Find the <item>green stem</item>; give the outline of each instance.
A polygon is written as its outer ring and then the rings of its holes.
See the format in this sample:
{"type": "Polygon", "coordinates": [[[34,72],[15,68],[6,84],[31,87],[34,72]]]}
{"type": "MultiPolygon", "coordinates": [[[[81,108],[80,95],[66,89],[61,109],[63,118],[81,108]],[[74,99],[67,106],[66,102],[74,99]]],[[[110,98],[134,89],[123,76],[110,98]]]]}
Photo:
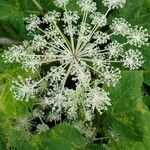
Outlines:
{"type": "Polygon", "coordinates": [[[53,22],[57,30],[60,34],[62,38],[66,44],[68,49],[71,51],[72,51],[71,48],[71,44],[65,36],[61,31],[57,25],[55,21],[53,22]]]}
{"type": "Polygon", "coordinates": [[[32,0],[32,1],[37,8],[42,12],[43,11],[43,7],[36,1],[38,0],[32,0]]]}

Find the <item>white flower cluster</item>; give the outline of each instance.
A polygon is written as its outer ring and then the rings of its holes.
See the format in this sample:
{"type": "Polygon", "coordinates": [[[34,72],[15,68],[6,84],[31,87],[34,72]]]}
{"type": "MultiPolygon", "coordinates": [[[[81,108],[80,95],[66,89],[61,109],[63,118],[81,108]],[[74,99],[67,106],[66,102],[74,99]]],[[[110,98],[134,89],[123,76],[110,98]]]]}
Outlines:
{"type": "Polygon", "coordinates": [[[126,2],[126,0],[104,0],[102,1],[105,6],[107,6],[109,9],[120,8],[118,7],[122,8],[126,2]]]}
{"type": "MultiPolygon", "coordinates": [[[[125,67],[131,70],[137,69],[143,65],[143,57],[140,51],[131,49],[126,50],[126,45],[130,45],[140,47],[147,44],[148,38],[149,36],[146,29],[142,27],[137,27],[131,28],[131,25],[127,21],[122,18],[115,18],[110,26],[112,33],[108,34],[101,31],[101,27],[104,27],[107,23],[107,17],[108,13],[111,9],[120,8],[125,4],[126,0],[102,0],[103,4],[108,7],[108,11],[104,14],[96,11],[96,3],[91,0],[78,0],[77,3],[83,12],[83,17],[81,18],[75,10],[75,12],[67,9],[68,0],[55,0],[55,4],[59,7],[63,7],[65,12],[62,15],[60,12],[54,11],[49,12],[42,18],[32,15],[28,18],[24,18],[27,22],[27,29],[33,38],[31,41],[25,41],[23,45],[19,46],[14,46],[5,51],[3,55],[4,61],[10,63],[17,62],[21,64],[24,69],[34,71],[44,64],[52,64],[47,74],[38,81],[33,81],[31,78],[27,79],[23,79],[20,77],[14,81],[11,89],[14,93],[16,100],[27,100],[34,99],[37,95],[39,100],[37,103],[44,109],[48,107],[50,111],[47,120],[52,121],[57,121],[62,119],[62,113],[70,120],[73,121],[79,119],[79,113],[83,113],[82,116],[84,121],[89,121],[93,120],[95,109],[101,114],[111,105],[109,94],[102,88],[101,84],[106,84],[109,86],[115,86],[118,81],[119,81],[121,72],[119,68],[115,68],[115,63],[121,63],[125,67]],[[120,35],[126,38],[126,42],[120,43],[111,37],[115,35],[120,35]],[[71,89],[68,88],[67,84],[68,76],[71,80],[77,84],[71,89]],[[44,83],[44,87],[40,96],[39,92],[43,83],[44,83]],[[46,24],[47,28],[45,29],[39,27],[46,24]],[[96,76],[96,80],[93,82],[92,75],[96,76]]],[[[45,130],[45,126],[40,125],[39,128],[45,130]]]]}

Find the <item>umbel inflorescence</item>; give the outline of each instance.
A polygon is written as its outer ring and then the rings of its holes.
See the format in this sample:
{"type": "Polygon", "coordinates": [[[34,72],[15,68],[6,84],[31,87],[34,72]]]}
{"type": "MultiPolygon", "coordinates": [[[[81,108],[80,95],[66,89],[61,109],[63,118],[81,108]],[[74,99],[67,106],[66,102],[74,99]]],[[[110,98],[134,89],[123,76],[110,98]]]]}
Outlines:
{"type": "Polygon", "coordinates": [[[147,44],[148,38],[147,30],[137,26],[133,27],[125,20],[122,18],[117,18],[113,19],[111,24],[109,27],[110,34],[103,32],[102,28],[108,25],[107,20],[108,13],[113,9],[122,8],[126,1],[127,0],[102,0],[103,4],[109,9],[103,14],[97,11],[96,3],[91,0],[78,0],[77,3],[81,9],[83,15],[79,15],[77,11],[72,11],[67,9],[68,0],[55,0],[54,2],[56,6],[63,8],[64,13],[61,13],[54,10],[47,13],[41,18],[35,15],[31,15],[27,18],[25,18],[27,24],[26,28],[33,37],[33,40],[25,41],[23,45],[13,46],[4,52],[3,57],[6,63],[11,63],[16,62],[20,63],[25,70],[35,72],[40,67],[46,64],[51,64],[45,76],[43,76],[38,80],[30,77],[25,79],[20,76],[14,80],[11,89],[14,93],[15,99],[22,101],[28,101],[32,99],[38,99],[37,103],[42,109],[49,108],[49,114],[47,117],[49,121],[57,121],[62,120],[62,113],[71,123],[79,119],[84,122],[91,121],[94,116],[94,111],[97,110],[101,115],[111,104],[111,100],[109,97],[109,93],[102,88],[103,83],[109,86],[115,86],[121,77],[121,73],[120,69],[115,67],[114,63],[119,63],[131,70],[137,69],[143,65],[143,57],[141,53],[137,48],[147,44]],[[66,83],[69,77],[75,82],[75,86],[69,89],[66,83]],[[111,37],[116,36],[123,36],[127,40],[123,43],[121,43],[111,37]],[[136,49],[126,49],[126,45],[132,45],[136,49]],[[92,77],[94,75],[94,80],[92,77]]]}

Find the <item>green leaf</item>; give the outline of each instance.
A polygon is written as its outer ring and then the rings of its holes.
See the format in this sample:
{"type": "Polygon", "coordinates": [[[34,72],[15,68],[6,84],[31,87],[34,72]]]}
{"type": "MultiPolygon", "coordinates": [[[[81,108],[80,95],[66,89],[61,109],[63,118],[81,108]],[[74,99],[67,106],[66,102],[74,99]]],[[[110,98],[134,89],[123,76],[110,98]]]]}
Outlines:
{"type": "Polygon", "coordinates": [[[111,106],[112,125],[115,131],[116,130],[122,136],[130,139],[136,141],[136,140],[140,140],[142,137],[140,130],[138,127],[137,121],[137,117],[134,115],[136,112],[135,108],[137,100],[141,100],[142,95],[141,94],[141,88],[143,80],[143,72],[141,71],[134,71],[136,72],[128,71],[123,71],[122,75],[122,79],[121,79],[119,84],[114,88],[109,88],[111,99],[112,97],[112,108],[111,106]]]}
{"type": "Polygon", "coordinates": [[[110,90],[110,95],[112,98],[112,113],[117,113],[129,111],[133,109],[134,105],[136,100],[141,99],[142,95],[141,94],[141,88],[143,81],[143,72],[141,71],[122,71],[122,77],[120,81],[115,88],[113,87],[108,88],[109,92],[110,90]]]}
{"type": "Polygon", "coordinates": [[[148,85],[150,86],[150,68],[149,70],[145,70],[144,73],[144,82],[148,85]]]}
{"type": "Polygon", "coordinates": [[[139,104],[139,106],[137,114],[136,114],[139,126],[141,127],[141,129],[143,136],[142,141],[134,142],[126,138],[127,139],[123,139],[119,142],[121,143],[121,147],[123,147],[124,149],[137,150],[135,149],[141,150],[145,150],[150,149],[150,142],[149,144],[150,138],[150,132],[149,134],[150,126],[150,115],[149,111],[145,110],[144,106],[145,107],[143,104],[139,104]]]}
{"type": "Polygon", "coordinates": [[[27,113],[30,105],[30,103],[29,103],[18,101],[15,99],[11,91],[10,90],[11,80],[11,76],[8,76],[9,79],[7,80],[3,90],[0,97],[1,108],[3,113],[9,118],[15,118],[22,115],[27,113]]]}
{"type": "MultiPolygon", "coordinates": [[[[39,14],[39,10],[38,12],[32,1],[24,0],[1,0],[0,3],[0,21],[2,21],[3,26],[2,26],[5,32],[8,33],[7,30],[8,29],[9,29],[10,35],[9,34],[6,36],[14,35],[14,39],[15,38],[23,40],[26,38],[27,38],[26,28],[25,27],[23,18],[29,15],[30,14],[39,14]]],[[[2,31],[3,33],[3,30],[2,31]]],[[[4,33],[3,34],[4,36],[4,33]]],[[[13,39],[13,36],[12,37],[13,39]]]]}
{"type": "Polygon", "coordinates": [[[84,139],[77,129],[76,129],[69,125],[65,124],[61,124],[61,125],[56,126],[50,130],[44,133],[37,135],[33,138],[33,141],[37,144],[38,144],[41,150],[44,148],[46,150],[50,150],[48,149],[55,150],[71,150],[82,149],[85,143],[84,139]]]}
{"type": "Polygon", "coordinates": [[[134,23],[137,18],[139,18],[140,15],[143,10],[144,7],[142,7],[144,4],[144,0],[127,0],[127,1],[123,8],[122,9],[118,9],[118,12],[117,10],[113,11],[113,17],[123,17],[123,18],[128,20],[129,22],[134,23]]]}
{"type": "Polygon", "coordinates": [[[30,137],[27,137],[26,133],[22,133],[22,132],[12,128],[10,128],[8,134],[7,132],[8,144],[9,146],[14,147],[18,150],[39,150],[37,146],[37,145],[32,144],[30,141],[30,137]]]}
{"type": "MultiPolygon", "coordinates": [[[[117,131],[120,137],[120,142],[118,143],[118,147],[122,149],[136,149],[138,146],[135,145],[140,145],[141,149],[139,148],[141,150],[149,146],[145,147],[145,143],[147,143],[149,138],[149,134],[147,130],[150,130],[150,123],[148,118],[146,122],[146,119],[150,114],[148,109],[144,104],[142,100],[142,94],[141,89],[143,81],[143,72],[141,71],[123,71],[122,75],[122,79],[121,79],[119,84],[114,88],[109,88],[110,94],[112,98],[112,104],[111,113],[112,119],[111,117],[112,126],[113,130],[117,131]]],[[[116,140],[114,139],[113,143],[116,140]]]]}
{"type": "Polygon", "coordinates": [[[89,150],[107,150],[105,148],[98,144],[92,144],[86,149],[89,150]]]}
{"type": "Polygon", "coordinates": [[[7,23],[13,27],[18,33],[18,35],[19,33],[21,38],[22,35],[20,34],[25,34],[24,31],[25,33],[25,28],[23,19],[24,15],[24,12],[22,11],[20,6],[18,2],[13,0],[11,1],[1,0],[0,3],[0,20],[5,21],[3,22],[7,23]]]}

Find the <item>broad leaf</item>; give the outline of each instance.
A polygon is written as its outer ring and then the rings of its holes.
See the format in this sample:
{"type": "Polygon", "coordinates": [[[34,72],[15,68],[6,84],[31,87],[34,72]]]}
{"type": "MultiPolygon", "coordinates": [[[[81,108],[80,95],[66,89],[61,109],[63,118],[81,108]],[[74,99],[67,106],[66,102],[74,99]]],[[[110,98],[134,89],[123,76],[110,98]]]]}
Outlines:
{"type": "Polygon", "coordinates": [[[35,136],[33,140],[38,146],[39,144],[40,149],[43,150],[43,147],[46,150],[50,150],[48,149],[55,150],[72,150],[81,149],[83,148],[85,143],[84,139],[77,129],[73,128],[73,127],[66,124],[64,124],[56,126],[50,130],[46,132],[35,136]]]}
{"type": "Polygon", "coordinates": [[[150,129],[150,123],[146,123],[146,119],[150,114],[147,107],[144,104],[142,100],[142,94],[141,89],[143,81],[143,72],[141,71],[124,71],[122,74],[122,79],[121,79],[119,84],[114,88],[109,88],[110,94],[112,98],[112,103],[111,114],[112,118],[111,118],[113,130],[118,132],[120,139],[120,143],[119,141],[118,146],[122,149],[129,148],[131,149],[131,144],[133,147],[133,143],[135,145],[141,144],[141,148],[145,149],[144,148],[145,146],[145,142],[147,142],[149,137],[147,131],[145,131],[150,129]],[[127,145],[130,145],[128,148],[127,147],[127,145]]]}

